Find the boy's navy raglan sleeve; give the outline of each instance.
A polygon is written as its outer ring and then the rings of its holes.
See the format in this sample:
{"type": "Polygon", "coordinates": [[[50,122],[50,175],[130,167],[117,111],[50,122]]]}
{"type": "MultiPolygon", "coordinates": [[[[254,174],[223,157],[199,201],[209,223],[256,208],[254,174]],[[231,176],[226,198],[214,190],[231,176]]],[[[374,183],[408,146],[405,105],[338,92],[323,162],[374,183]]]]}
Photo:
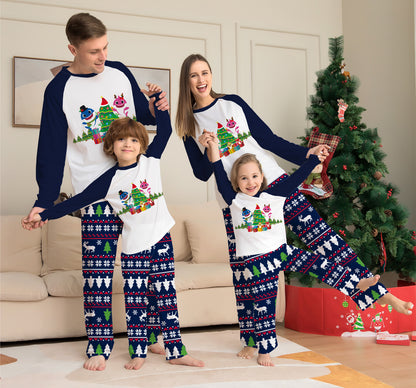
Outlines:
{"type": "Polygon", "coordinates": [[[44,208],[48,208],[52,206],[54,201],[58,198],[63,177],[66,156],[68,124],[67,120],[62,108],[64,86],[67,79],[59,73],[51,83],[47,87],[44,94],[44,98],[38,142],[36,165],[36,178],[39,189],[38,196],[34,206],[44,208]]]}
{"type": "Polygon", "coordinates": [[[305,160],[308,148],[300,146],[285,140],[273,133],[269,127],[264,122],[242,98],[237,95],[227,95],[222,98],[237,103],[243,110],[246,117],[250,132],[253,137],[261,147],[272,152],[282,158],[300,166],[305,160]]]}
{"type": "Polygon", "coordinates": [[[293,191],[295,191],[300,184],[306,179],[316,165],[320,164],[319,158],[315,155],[310,155],[308,159],[291,175],[286,179],[278,183],[274,186],[266,190],[266,192],[272,195],[288,197],[293,191]]]}
{"type": "Polygon", "coordinates": [[[211,176],[213,172],[212,165],[208,158],[206,151],[202,154],[200,150],[193,137],[188,136],[183,140],[186,152],[192,168],[195,177],[203,181],[207,181],[211,176]]]}
{"type": "Polygon", "coordinates": [[[225,171],[221,159],[212,164],[216,180],[216,185],[217,183],[218,190],[221,194],[225,202],[230,206],[236,195],[236,193],[233,189],[231,184],[225,171]]]}
{"type": "MultiPolygon", "coordinates": [[[[149,103],[146,97],[141,90],[135,78],[129,69],[125,65],[120,62],[116,61],[107,61],[106,64],[108,63],[111,66],[121,71],[126,75],[129,80],[132,87],[132,90],[136,115],[136,120],[145,125],[155,125],[155,119],[151,113],[149,109],[149,103]]],[[[157,109],[155,106],[155,112],[157,109]]]]}
{"type": "MultiPolygon", "coordinates": [[[[170,118],[168,111],[161,111],[155,108],[156,122],[157,128],[155,137],[149,146],[146,152],[146,156],[160,159],[163,152],[172,133],[172,130],[170,118]]],[[[156,97],[156,102],[159,98],[161,93],[157,93],[151,97],[156,97]]]]}
{"type": "Polygon", "coordinates": [[[57,219],[74,211],[80,209],[97,201],[104,199],[107,193],[113,177],[118,167],[117,165],[108,170],[88,186],[80,193],[56,205],[41,212],[40,215],[43,221],[51,219],[57,219]]]}

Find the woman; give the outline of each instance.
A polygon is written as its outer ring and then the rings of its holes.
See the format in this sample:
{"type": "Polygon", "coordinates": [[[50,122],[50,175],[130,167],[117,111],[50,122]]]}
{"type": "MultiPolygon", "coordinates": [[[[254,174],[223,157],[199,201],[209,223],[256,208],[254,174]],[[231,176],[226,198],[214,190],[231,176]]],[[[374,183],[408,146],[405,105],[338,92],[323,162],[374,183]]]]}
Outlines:
{"type": "MultiPolygon", "coordinates": [[[[293,144],[275,135],[248,105],[238,95],[219,95],[212,90],[212,74],[210,66],[206,59],[198,54],[192,54],[185,59],[181,67],[179,97],[176,124],[177,133],[183,139],[186,151],[195,176],[202,181],[207,181],[213,172],[211,163],[207,154],[208,141],[214,136],[218,137],[222,163],[228,175],[234,162],[242,153],[254,153],[262,166],[268,183],[271,188],[278,182],[285,180],[288,176],[268,151],[300,166],[310,154],[316,154],[322,162],[327,157],[329,146],[321,145],[310,149],[293,144]]],[[[296,190],[285,200],[284,211],[285,224],[300,237],[310,250],[354,272],[362,279],[373,276],[353,251],[324,221],[300,192],[296,190]]],[[[240,337],[245,346],[238,354],[242,358],[251,358],[256,350],[248,341],[254,330],[252,317],[253,313],[245,307],[252,305],[252,300],[248,297],[249,293],[238,291],[236,295],[240,328],[240,337]]],[[[239,262],[235,255],[235,241],[229,208],[217,191],[217,199],[223,211],[229,247],[230,264],[234,274],[233,278],[235,286],[241,272],[243,263],[239,262]]],[[[360,294],[357,304],[364,306],[375,301],[378,297],[387,293],[385,287],[378,283],[360,294]]]]}

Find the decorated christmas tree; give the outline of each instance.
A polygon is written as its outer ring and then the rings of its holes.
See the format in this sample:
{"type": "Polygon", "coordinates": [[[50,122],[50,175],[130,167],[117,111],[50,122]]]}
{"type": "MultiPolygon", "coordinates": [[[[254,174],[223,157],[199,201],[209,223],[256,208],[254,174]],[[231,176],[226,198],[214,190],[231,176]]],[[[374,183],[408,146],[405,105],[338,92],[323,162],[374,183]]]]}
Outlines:
{"type": "Polygon", "coordinates": [[[119,116],[116,113],[115,114],[105,98],[103,97],[102,96],[102,100],[98,115],[102,124],[100,130],[103,134],[103,138],[106,133],[112,121],[116,120],[119,116]]]}
{"type": "MultiPolygon", "coordinates": [[[[382,143],[376,129],[369,129],[361,120],[365,109],[357,105],[358,99],[355,93],[359,84],[358,79],[345,70],[343,54],[343,37],[330,39],[329,49],[330,65],[317,73],[316,94],[311,97],[311,104],[307,112],[312,125],[306,131],[306,135],[301,137],[303,146],[311,146],[311,139],[318,132],[330,138],[335,138],[339,141],[325,172],[333,187],[332,195],[319,197],[307,196],[312,205],[322,217],[352,248],[369,269],[378,273],[386,271],[396,271],[403,279],[416,279],[416,233],[405,227],[408,215],[407,211],[397,200],[398,189],[384,179],[388,171],[383,161],[385,155],[382,149],[382,143]]],[[[290,243],[305,248],[300,240],[288,230],[290,243]]],[[[303,275],[300,281],[309,285],[312,280],[303,275]]]]}

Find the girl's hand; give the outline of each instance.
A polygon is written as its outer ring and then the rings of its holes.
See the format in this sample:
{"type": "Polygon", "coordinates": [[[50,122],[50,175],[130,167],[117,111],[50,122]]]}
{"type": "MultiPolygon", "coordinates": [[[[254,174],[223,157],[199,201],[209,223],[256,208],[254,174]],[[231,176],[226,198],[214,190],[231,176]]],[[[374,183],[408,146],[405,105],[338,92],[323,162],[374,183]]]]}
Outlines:
{"type": "Polygon", "coordinates": [[[219,143],[217,136],[213,136],[215,137],[210,137],[207,142],[208,146],[207,157],[208,155],[209,160],[213,163],[219,160],[220,160],[220,154],[218,145],[219,143]]]}
{"type": "Polygon", "coordinates": [[[214,140],[218,141],[216,134],[213,132],[208,131],[204,129],[203,133],[199,136],[198,141],[203,147],[208,148],[208,142],[209,140],[216,141],[214,140]]]}
{"type": "Polygon", "coordinates": [[[330,146],[325,144],[321,145],[318,145],[314,147],[310,148],[306,156],[308,159],[311,154],[316,155],[321,162],[325,161],[325,160],[329,154],[330,146]]]}
{"type": "Polygon", "coordinates": [[[38,228],[44,225],[47,221],[43,222],[38,212],[31,217],[31,220],[29,215],[25,217],[21,220],[21,224],[23,228],[30,231],[30,230],[38,228]]]}

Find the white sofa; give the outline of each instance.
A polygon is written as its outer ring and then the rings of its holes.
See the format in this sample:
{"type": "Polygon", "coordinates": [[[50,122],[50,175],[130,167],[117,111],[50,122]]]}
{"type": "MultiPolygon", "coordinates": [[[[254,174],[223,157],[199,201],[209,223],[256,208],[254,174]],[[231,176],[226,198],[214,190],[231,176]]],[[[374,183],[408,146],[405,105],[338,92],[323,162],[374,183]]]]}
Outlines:
{"type": "MultiPolygon", "coordinates": [[[[70,216],[48,222],[43,228],[29,232],[22,229],[19,222],[23,215],[1,216],[0,309],[0,338],[2,342],[85,336],[82,289],[80,219],[70,216]]],[[[237,324],[237,318],[231,270],[229,266],[226,237],[221,211],[215,202],[198,205],[170,205],[169,209],[176,222],[171,231],[175,255],[176,281],[179,315],[181,327],[190,327],[229,324],[237,324]]],[[[116,261],[113,285],[113,305],[114,333],[126,332],[124,301],[119,257],[116,261]]],[[[283,321],[285,307],[284,284],[283,273],[280,277],[277,321],[283,321]]]]}

